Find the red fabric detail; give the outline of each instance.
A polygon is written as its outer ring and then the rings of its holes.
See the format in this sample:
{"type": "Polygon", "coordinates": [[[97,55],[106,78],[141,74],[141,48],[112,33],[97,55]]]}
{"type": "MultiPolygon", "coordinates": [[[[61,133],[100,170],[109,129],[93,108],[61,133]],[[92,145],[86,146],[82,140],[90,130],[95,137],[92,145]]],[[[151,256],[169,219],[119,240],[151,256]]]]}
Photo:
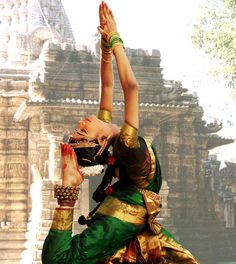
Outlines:
{"type": "Polygon", "coordinates": [[[114,156],[109,156],[107,160],[107,161],[108,166],[113,166],[114,165],[116,160],[115,160],[114,156]]]}
{"type": "Polygon", "coordinates": [[[112,185],[109,185],[105,190],[105,194],[108,195],[112,194],[113,193],[113,189],[112,185]]]}

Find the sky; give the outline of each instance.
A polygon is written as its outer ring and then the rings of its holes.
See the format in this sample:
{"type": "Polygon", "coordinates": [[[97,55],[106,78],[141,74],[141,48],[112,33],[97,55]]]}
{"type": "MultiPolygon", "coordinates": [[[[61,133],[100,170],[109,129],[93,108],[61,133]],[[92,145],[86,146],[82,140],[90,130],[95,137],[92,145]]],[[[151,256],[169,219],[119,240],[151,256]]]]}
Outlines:
{"type": "MultiPolygon", "coordinates": [[[[160,49],[162,56],[163,64],[170,66],[165,68],[165,75],[175,78],[179,75],[176,69],[179,69],[179,64],[183,62],[183,57],[188,55],[191,50],[190,40],[186,34],[188,26],[200,0],[181,0],[177,1],[171,0],[107,0],[108,5],[110,6],[115,16],[117,22],[118,30],[122,37],[127,47],[134,48],[141,48],[149,50],[154,49],[160,49]],[[185,54],[182,53],[183,45],[185,48],[185,54]],[[172,75],[168,74],[172,71],[172,75]]],[[[62,0],[68,15],[78,44],[90,44],[92,35],[96,30],[99,21],[98,14],[98,7],[101,0],[87,0],[82,2],[81,0],[62,0]]]]}
{"type": "MultiPolygon", "coordinates": [[[[209,75],[209,70],[213,63],[200,51],[193,47],[190,38],[191,25],[196,14],[198,8],[203,0],[116,0],[108,0],[106,1],[112,10],[115,16],[119,33],[124,41],[126,47],[135,48],[140,48],[150,51],[157,48],[160,51],[162,60],[161,65],[165,79],[182,81],[184,87],[189,89],[190,92],[196,92],[199,98],[200,105],[203,106],[205,114],[204,119],[209,122],[216,118],[223,122],[224,127],[219,134],[224,137],[231,138],[236,138],[236,107],[236,103],[225,84],[209,75]]],[[[101,0],[61,0],[69,18],[78,45],[82,45],[91,46],[92,36],[97,30],[99,24],[98,11],[98,7],[101,0]]],[[[227,160],[236,162],[236,144],[232,144],[219,149],[215,149],[213,153],[218,154],[219,160],[227,160]]]]}

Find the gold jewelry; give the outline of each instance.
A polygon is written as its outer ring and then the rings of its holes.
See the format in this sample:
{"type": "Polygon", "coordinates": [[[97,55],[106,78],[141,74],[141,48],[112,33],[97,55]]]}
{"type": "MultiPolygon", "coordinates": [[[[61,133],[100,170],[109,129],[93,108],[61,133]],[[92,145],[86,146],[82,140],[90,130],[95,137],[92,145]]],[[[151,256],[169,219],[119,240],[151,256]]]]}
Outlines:
{"type": "Polygon", "coordinates": [[[69,200],[61,199],[57,199],[59,205],[62,206],[74,207],[75,206],[75,202],[77,201],[73,200],[69,200]]]}
{"type": "Polygon", "coordinates": [[[73,208],[56,208],[54,211],[53,221],[52,223],[51,230],[57,230],[68,231],[72,230],[73,218],[73,208]]]}
{"type": "Polygon", "coordinates": [[[110,32],[108,35],[107,33],[106,39],[109,44],[110,42],[110,40],[111,36],[115,35],[120,36],[118,32],[112,31],[114,32],[110,32]]]}
{"type": "Polygon", "coordinates": [[[99,145],[99,144],[93,141],[83,140],[79,141],[81,142],[69,143],[70,147],[75,148],[84,148],[95,147],[99,145]]]}
{"type": "Polygon", "coordinates": [[[111,63],[112,61],[112,50],[110,48],[109,41],[108,43],[105,37],[104,39],[103,35],[101,39],[101,44],[102,56],[101,58],[103,62],[107,63],[111,63]]]}
{"type": "Polygon", "coordinates": [[[120,36],[118,32],[110,32],[107,37],[107,42],[108,42],[110,47],[113,53],[114,51],[114,50],[117,46],[121,46],[124,47],[124,45],[123,41],[120,36]]]}
{"type": "Polygon", "coordinates": [[[102,55],[102,61],[106,63],[111,63],[112,61],[112,57],[107,60],[108,59],[105,59],[102,55]]]}
{"type": "Polygon", "coordinates": [[[111,123],[112,121],[112,115],[110,111],[106,110],[100,109],[98,113],[98,119],[99,119],[107,123],[111,123]]]}
{"type": "Polygon", "coordinates": [[[78,200],[79,188],[79,187],[62,186],[56,185],[55,184],[54,191],[54,198],[56,198],[60,201],[61,200],[71,200],[75,201],[78,200]]]}
{"type": "Polygon", "coordinates": [[[123,143],[126,147],[131,148],[136,148],[140,147],[140,145],[138,139],[138,133],[137,129],[126,123],[124,123],[121,129],[120,135],[120,139],[121,143],[123,143]]]}

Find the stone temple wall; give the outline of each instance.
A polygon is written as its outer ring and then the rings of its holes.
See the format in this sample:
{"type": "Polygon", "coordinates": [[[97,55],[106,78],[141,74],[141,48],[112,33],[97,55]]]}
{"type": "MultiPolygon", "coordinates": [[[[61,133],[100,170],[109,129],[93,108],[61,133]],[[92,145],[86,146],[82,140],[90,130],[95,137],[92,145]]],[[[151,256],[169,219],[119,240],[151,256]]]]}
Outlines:
{"type": "MultiPolygon", "coordinates": [[[[8,259],[12,260],[12,263],[19,263],[20,255],[24,249],[25,235],[27,227],[28,217],[28,190],[29,186],[28,177],[28,154],[27,149],[28,125],[28,121],[26,121],[15,123],[13,119],[13,115],[21,103],[26,97],[26,92],[28,85],[28,80],[25,76],[27,71],[18,70],[18,78],[9,78],[5,79],[1,74],[0,88],[1,92],[0,99],[0,117],[0,135],[1,139],[0,150],[0,186],[1,190],[0,217],[1,224],[0,233],[1,263],[9,263],[8,259]]],[[[5,73],[10,75],[10,70],[5,73]]]]}
{"type": "MultiPolygon", "coordinates": [[[[1,259],[1,264],[11,261],[11,263],[40,263],[42,245],[51,223],[53,210],[56,204],[53,194],[53,184],[60,181],[60,143],[68,132],[74,129],[76,122],[85,116],[98,113],[99,77],[99,61],[87,51],[77,51],[72,44],[62,45],[50,43],[45,45],[39,58],[30,70],[1,69],[2,89],[1,97],[3,101],[1,114],[2,139],[11,145],[2,144],[2,164],[5,169],[0,176],[5,179],[5,183],[2,187],[4,205],[1,211],[3,226],[0,230],[0,238],[1,250],[5,255],[5,260],[1,259]],[[20,236],[16,236],[15,229],[16,225],[21,226],[20,236]],[[23,183],[17,185],[12,175],[23,183]],[[19,250],[12,250],[13,245],[17,245],[19,250]],[[5,233],[10,234],[6,239],[5,233]],[[12,169],[8,167],[11,162],[12,169]],[[10,200],[12,204],[9,209],[10,200]]],[[[182,88],[180,83],[163,80],[160,67],[160,54],[155,50],[148,60],[147,55],[139,50],[126,49],[140,86],[140,134],[144,136],[156,146],[162,167],[164,183],[161,192],[163,199],[163,208],[158,220],[172,232],[205,263],[213,263],[214,259],[231,254],[230,247],[222,247],[227,240],[223,224],[209,210],[212,206],[212,202],[208,199],[209,195],[205,179],[204,162],[208,156],[208,150],[216,146],[233,142],[212,135],[202,119],[203,112],[195,97],[182,88]],[[161,79],[156,85],[152,85],[156,73],[161,79]],[[216,247],[220,246],[224,252],[217,255],[216,247]],[[142,63],[147,60],[152,61],[150,64],[142,63]],[[220,243],[212,244],[212,240],[220,243]]],[[[88,212],[88,202],[89,184],[88,179],[83,185],[80,201],[75,211],[74,231],[79,233],[82,229],[77,225],[77,217],[88,212]]],[[[115,93],[114,110],[113,119],[120,126],[123,121],[123,103],[120,84],[116,78],[114,87],[115,93]]]]}

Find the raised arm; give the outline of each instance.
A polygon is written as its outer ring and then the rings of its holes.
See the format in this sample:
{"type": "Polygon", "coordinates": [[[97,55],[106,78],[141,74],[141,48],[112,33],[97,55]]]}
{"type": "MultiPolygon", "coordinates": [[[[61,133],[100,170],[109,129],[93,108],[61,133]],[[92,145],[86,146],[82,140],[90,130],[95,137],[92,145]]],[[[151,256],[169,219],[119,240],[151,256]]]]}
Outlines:
{"type": "MultiPolygon", "coordinates": [[[[112,112],[113,94],[113,77],[112,56],[112,51],[109,46],[109,44],[106,39],[102,36],[101,41],[101,64],[100,68],[101,80],[101,89],[100,106],[100,110],[105,110],[111,112],[112,112]]],[[[100,28],[103,30],[106,30],[106,20],[104,12],[104,3],[102,2],[99,7],[100,28]]]]}
{"type": "Polygon", "coordinates": [[[125,105],[125,122],[134,127],[134,128],[138,128],[139,124],[138,111],[138,84],[131,67],[122,44],[122,41],[119,36],[117,32],[117,28],[115,20],[113,14],[109,8],[108,8],[107,4],[103,3],[101,7],[103,11],[104,16],[106,20],[106,26],[104,29],[100,28],[100,32],[105,36],[106,36],[115,57],[119,76],[124,95],[125,105]]]}

